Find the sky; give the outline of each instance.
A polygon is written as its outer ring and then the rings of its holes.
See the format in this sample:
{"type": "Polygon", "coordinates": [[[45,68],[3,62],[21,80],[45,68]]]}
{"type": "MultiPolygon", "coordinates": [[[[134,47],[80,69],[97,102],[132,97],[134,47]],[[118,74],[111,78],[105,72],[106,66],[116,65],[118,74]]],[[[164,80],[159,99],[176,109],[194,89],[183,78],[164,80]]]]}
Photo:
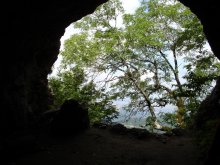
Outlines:
{"type": "MultiPolygon", "coordinates": [[[[123,6],[125,10],[125,13],[134,13],[136,8],[140,5],[140,4],[139,0],[121,0],[123,6]]],[[[73,34],[77,32],[73,27],[74,26],[69,25],[65,30],[65,32],[63,36],[62,36],[60,40],[61,42],[61,50],[62,48],[63,42],[67,39],[73,34]]]]}
{"type": "MultiPolygon", "coordinates": [[[[130,13],[130,14],[134,13],[137,8],[138,8],[140,4],[139,0],[121,0],[123,6],[125,10],[125,13],[130,13]]],[[[70,37],[75,33],[77,33],[77,32],[73,27],[71,23],[65,30],[65,32],[63,36],[61,37],[60,41],[61,47],[60,45],[60,50],[64,49],[63,48],[64,41],[70,37]]],[[[52,74],[48,75],[51,76],[56,75],[57,71],[56,67],[57,68],[60,64],[61,58],[59,55],[58,58],[56,62],[54,63],[53,70],[52,74]]],[[[126,101],[118,100],[117,99],[116,103],[118,106],[118,108],[121,108],[125,102],[126,101]]],[[[174,107],[170,105],[169,105],[165,108],[165,112],[166,111],[172,112],[169,110],[174,110],[174,107]]],[[[182,68],[181,72],[185,72],[182,68]]],[[[159,107],[158,110],[156,113],[160,111],[159,107]]],[[[122,24],[122,21],[121,22],[122,24]]]]}
{"type": "MultiPolygon", "coordinates": [[[[130,14],[134,13],[137,8],[138,8],[140,4],[139,0],[121,0],[123,6],[125,10],[125,13],[130,13],[130,14]]],[[[63,48],[64,41],[71,37],[74,33],[78,33],[77,32],[73,27],[71,23],[65,30],[65,32],[63,36],[61,37],[60,42],[61,46],[60,44],[60,50],[64,49],[63,48]]],[[[51,74],[48,76],[52,76],[56,75],[57,71],[56,67],[57,68],[60,64],[61,58],[59,55],[58,58],[54,64],[53,66],[53,70],[51,74]]]]}
{"type": "MultiPolygon", "coordinates": [[[[125,13],[130,13],[130,14],[134,13],[136,9],[140,6],[140,0],[121,0],[123,6],[125,10],[125,13]]],[[[72,35],[75,33],[77,33],[77,32],[73,27],[71,23],[65,30],[65,32],[63,36],[61,37],[60,42],[61,43],[60,50],[64,49],[63,48],[64,41],[68,39],[72,35]]],[[[56,75],[57,71],[56,67],[57,68],[60,64],[61,58],[61,56],[58,56],[58,58],[54,64],[53,69],[53,70],[52,74],[48,75],[51,76],[56,75]]],[[[126,102],[125,100],[118,100],[116,101],[115,102],[115,103],[120,110],[126,102]]],[[[168,107],[165,109],[171,109],[171,108],[168,104],[168,107]]]]}

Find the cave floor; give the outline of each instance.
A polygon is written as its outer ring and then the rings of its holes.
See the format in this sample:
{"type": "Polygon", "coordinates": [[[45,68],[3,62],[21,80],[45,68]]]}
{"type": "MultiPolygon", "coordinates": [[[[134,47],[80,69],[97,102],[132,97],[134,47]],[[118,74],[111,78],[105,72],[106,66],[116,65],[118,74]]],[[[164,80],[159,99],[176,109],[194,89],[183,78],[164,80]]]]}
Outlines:
{"type": "Polygon", "coordinates": [[[39,145],[41,146],[41,150],[35,152],[23,154],[8,164],[15,165],[200,165],[198,150],[191,137],[187,136],[179,136],[181,137],[174,136],[168,137],[162,136],[139,139],[126,135],[114,134],[107,129],[90,128],[89,130],[74,137],[64,138],[43,138],[44,140],[39,145]]]}

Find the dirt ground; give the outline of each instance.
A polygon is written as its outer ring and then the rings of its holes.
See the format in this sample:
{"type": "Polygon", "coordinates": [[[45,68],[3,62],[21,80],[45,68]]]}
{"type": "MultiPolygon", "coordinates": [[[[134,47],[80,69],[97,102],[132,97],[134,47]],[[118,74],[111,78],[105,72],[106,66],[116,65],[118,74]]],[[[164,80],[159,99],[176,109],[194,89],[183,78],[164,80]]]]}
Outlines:
{"type": "Polygon", "coordinates": [[[140,139],[134,137],[126,134],[124,135],[113,133],[106,129],[90,128],[90,129],[74,137],[64,138],[43,138],[44,140],[39,146],[40,150],[30,153],[22,154],[15,159],[10,161],[8,164],[13,165],[200,165],[201,163],[198,154],[198,150],[194,144],[192,138],[185,136],[157,136],[140,139]]]}

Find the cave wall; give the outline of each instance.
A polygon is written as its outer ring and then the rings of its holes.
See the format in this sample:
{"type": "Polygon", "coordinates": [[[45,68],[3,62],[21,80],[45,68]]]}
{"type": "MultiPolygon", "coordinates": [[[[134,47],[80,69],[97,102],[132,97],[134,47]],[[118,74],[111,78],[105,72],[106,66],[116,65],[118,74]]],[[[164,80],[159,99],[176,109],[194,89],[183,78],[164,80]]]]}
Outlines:
{"type": "MultiPolygon", "coordinates": [[[[63,34],[66,27],[71,23],[94,11],[97,6],[108,0],[46,0],[48,1],[34,0],[30,1],[24,0],[17,1],[13,0],[9,0],[1,3],[1,38],[3,42],[2,47],[0,68],[1,82],[1,97],[0,126],[1,134],[6,134],[28,129],[32,128],[38,120],[38,118],[43,111],[47,110],[50,103],[50,93],[47,86],[47,76],[51,71],[51,67],[56,60],[59,52],[60,43],[60,39],[63,34]]],[[[178,0],[187,6],[196,14],[203,24],[205,34],[215,55],[220,59],[220,25],[218,22],[220,14],[219,5],[217,0],[178,0]]],[[[204,119],[197,123],[197,128],[201,127],[209,117],[209,116],[219,120],[220,100],[220,78],[217,84],[211,95],[203,103],[200,108],[201,112],[199,117],[204,119]]],[[[218,129],[207,159],[207,164],[218,159],[218,155],[215,149],[219,147],[219,143],[220,129],[218,129]]]]}
{"type": "MultiPolygon", "coordinates": [[[[1,95],[2,107],[0,113],[0,128],[2,132],[12,132],[16,130],[20,130],[27,129],[33,121],[37,120],[41,112],[47,110],[50,102],[50,94],[47,88],[47,76],[51,71],[51,67],[56,60],[59,52],[60,40],[61,37],[64,33],[65,28],[71,23],[94,11],[97,6],[107,1],[107,0],[52,0],[45,1],[35,0],[32,1],[22,0],[20,1],[7,1],[1,8],[7,9],[1,13],[2,17],[2,34],[4,42],[3,47],[6,53],[2,53],[1,67],[2,85],[1,95]]],[[[220,34],[219,32],[220,26],[217,22],[220,11],[218,8],[217,0],[205,0],[201,1],[197,0],[179,0],[184,4],[190,8],[200,19],[204,27],[204,31],[212,49],[216,56],[220,59],[220,34]]],[[[219,92],[217,99],[209,101],[216,107],[219,107],[219,92]]]]}
{"type": "Polygon", "coordinates": [[[212,50],[216,56],[220,59],[220,39],[219,41],[220,35],[220,24],[218,23],[219,21],[220,12],[219,7],[219,1],[217,0],[178,0],[186,6],[189,7],[192,12],[197,15],[203,25],[203,27],[206,37],[208,40],[212,50]]]}
{"type": "MultiPolygon", "coordinates": [[[[216,165],[220,164],[219,150],[220,144],[219,137],[220,139],[220,76],[216,83],[216,85],[212,91],[211,95],[206,98],[202,103],[198,111],[198,114],[195,120],[195,129],[198,133],[198,136],[202,136],[204,138],[208,138],[206,137],[214,135],[210,144],[208,151],[204,154],[205,160],[205,165],[216,165]]],[[[191,11],[195,13],[200,20],[203,25],[204,32],[213,52],[218,59],[220,59],[220,24],[218,23],[220,14],[219,5],[217,0],[202,0],[204,1],[196,0],[178,0],[180,1],[191,9],[191,11]]]]}
{"type": "Polygon", "coordinates": [[[5,10],[1,12],[2,20],[2,39],[4,42],[2,47],[5,53],[2,52],[1,69],[1,96],[0,125],[1,132],[9,133],[18,130],[28,129],[33,122],[37,121],[41,112],[47,110],[50,102],[50,94],[47,88],[47,76],[51,71],[51,67],[56,60],[59,52],[60,43],[60,39],[64,33],[66,27],[73,22],[94,11],[97,6],[106,1],[107,0],[54,0],[42,1],[36,0],[28,1],[26,0],[16,1],[10,0],[1,5],[5,10]]]}

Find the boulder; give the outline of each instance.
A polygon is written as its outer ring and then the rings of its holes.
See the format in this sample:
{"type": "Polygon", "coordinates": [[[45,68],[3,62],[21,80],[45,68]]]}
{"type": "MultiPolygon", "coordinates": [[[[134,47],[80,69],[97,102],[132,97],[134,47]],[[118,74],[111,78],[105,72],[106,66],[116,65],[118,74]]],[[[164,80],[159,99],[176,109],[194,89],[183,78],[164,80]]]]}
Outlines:
{"type": "Polygon", "coordinates": [[[55,116],[51,122],[50,129],[51,134],[54,135],[62,136],[69,135],[74,135],[79,133],[89,128],[90,123],[89,121],[88,110],[80,104],[79,103],[78,101],[74,100],[71,99],[64,102],[59,111],[55,116]]]}

